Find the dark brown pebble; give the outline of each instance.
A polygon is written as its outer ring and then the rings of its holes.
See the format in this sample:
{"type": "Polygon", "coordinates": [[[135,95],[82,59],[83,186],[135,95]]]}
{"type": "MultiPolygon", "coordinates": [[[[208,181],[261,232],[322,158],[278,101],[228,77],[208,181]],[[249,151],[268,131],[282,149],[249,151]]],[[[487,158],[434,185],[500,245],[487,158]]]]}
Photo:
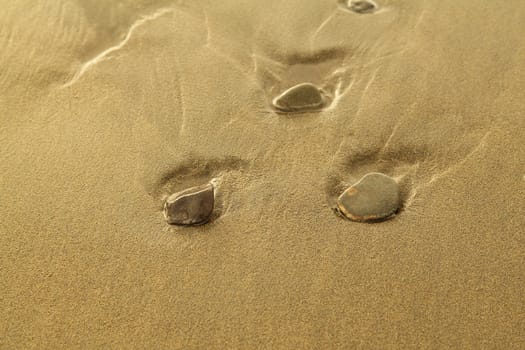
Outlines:
{"type": "Polygon", "coordinates": [[[309,83],[301,83],[288,89],[275,98],[272,102],[274,108],[281,112],[290,112],[313,111],[322,109],[326,103],[326,99],[321,90],[316,85],[309,83]]]}
{"type": "Polygon", "coordinates": [[[164,206],[164,213],[166,220],[169,224],[186,226],[195,225],[201,225],[209,221],[214,207],[214,188],[212,184],[208,184],[200,186],[193,187],[177,193],[175,193],[168,197],[164,206]]]}

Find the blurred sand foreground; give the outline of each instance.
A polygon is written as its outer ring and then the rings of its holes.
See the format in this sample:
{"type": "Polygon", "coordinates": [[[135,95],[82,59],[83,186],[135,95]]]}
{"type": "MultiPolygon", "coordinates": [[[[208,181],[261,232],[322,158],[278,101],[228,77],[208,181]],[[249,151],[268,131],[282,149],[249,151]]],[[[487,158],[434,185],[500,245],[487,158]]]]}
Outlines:
{"type": "Polygon", "coordinates": [[[157,349],[410,349],[520,349],[525,343],[525,146],[525,1],[379,0],[375,13],[360,14],[345,10],[337,0],[240,1],[68,0],[0,1],[0,349],[118,348],[157,349]],[[404,207],[394,219],[378,224],[354,223],[333,214],[334,197],[369,171],[385,172],[401,184],[404,207]],[[187,228],[167,225],[162,214],[163,200],[173,192],[215,179],[217,185],[214,219],[205,226],[187,228]],[[322,87],[330,94],[331,106],[319,112],[288,115],[271,111],[269,101],[286,89],[305,81],[322,87]]]}

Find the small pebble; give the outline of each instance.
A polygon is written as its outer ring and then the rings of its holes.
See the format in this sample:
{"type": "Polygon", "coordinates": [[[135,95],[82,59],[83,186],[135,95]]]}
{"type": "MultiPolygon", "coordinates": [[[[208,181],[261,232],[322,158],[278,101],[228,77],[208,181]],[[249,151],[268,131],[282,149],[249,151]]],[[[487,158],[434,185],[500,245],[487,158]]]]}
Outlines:
{"type": "Polygon", "coordinates": [[[318,110],[324,107],[326,103],[326,100],[321,91],[316,85],[309,83],[301,83],[290,88],[275,98],[272,102],[274,108],[282,112],[290,112],[311,111],[318,110]]]}
{"type": "Polygon", "coordinates": [[[201,186],[193,187],[174,194],[167,198],[164,207],[164,213],[166,220],[169,224],[189,226],[192,225],[202,225],[209,221],[214,207],[214,188],[212,184],[207,184],[201,186]]]}
{"type": "Polygon", "coordinates": [[[374,12],[377,8],[377,6],[373,1],[369,0],[340,0],[340,3],[346,8],[356,13],[361,14],[366,14],[374,12]]]}
{"type": "Polygon", "coordinates": [[[350,220],[362,222],[379,221],[385,220],[393,216],[398,210],[400,205],[399,186],[395,180],[388,176],[381,173],[368,173],[355,184],[350,187],[341,194],[337,201],[337,207],[340,213],[350,220]]]}

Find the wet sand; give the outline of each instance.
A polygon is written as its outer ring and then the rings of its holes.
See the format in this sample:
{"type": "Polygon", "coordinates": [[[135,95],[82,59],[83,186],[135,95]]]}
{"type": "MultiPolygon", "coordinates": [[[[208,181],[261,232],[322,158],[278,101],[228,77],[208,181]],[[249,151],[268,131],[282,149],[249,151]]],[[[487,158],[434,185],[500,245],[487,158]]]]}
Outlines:
{"type": "Polygon", "coordinates": [[[0,218],[0,349],[49,348],[291,349],[408,348],[519,349],[525,341],[524,269],[525,184],[525,42],[523,38],[525,2],[378,0],[374,8],[361,4],[356,12],[337,0],[309,1],[122,1],[115,3],[98,0],[0,1],[0,218]],[[395,216],[381,223],[352,222],[336,214],[337,197],[367,174],[376,172],[388,175],[398,183],[401,207],[395,216]],[[187,227],[167,224],[163,211],[166,199],[172,194],[212,182],[214,186],[213,214],[205,225],[187,227]],[[310,89],[285,96],[293,87],[307,83],[310,89]]]}

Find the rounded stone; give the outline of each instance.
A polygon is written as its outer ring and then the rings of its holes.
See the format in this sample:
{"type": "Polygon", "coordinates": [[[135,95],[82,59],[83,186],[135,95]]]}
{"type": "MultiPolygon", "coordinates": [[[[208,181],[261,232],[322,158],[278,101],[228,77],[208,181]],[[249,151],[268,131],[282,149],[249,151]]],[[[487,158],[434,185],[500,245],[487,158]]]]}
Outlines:
{"type": "Polygon", "coordinates": [[[272,100],[273,107],[277,110],[283,112],[291,112],[310,111],[322,109],[325,106],[326,100],[322,93],[322,90],[315,85],[310,83],[301,83],[288,89],[272,100]]]}
{"type": "Polygon", "coordinates": [[[386,220],[394,215],[398,210],[400,205],[399,186],[393,178],[381,173],[368,173],[356,183],[343,192],[339,197],[337,201],[337,208],[342,215],[353,221],[366,222],[386,220]]]}
{"type": "Polygon", "coordinates": [[[164,215],[168,224],[189,226],[192,225],[202,225],[209,221],[214,208],[214,188],[212,184],[207,184],[200,186],[192,187],[180,192],[175,193],[168,197],[164,205],[164,215]]]}
{"type": "Polygon", "coordinates": [[[373,1],[369,0],[339,0],[340,4],[346,8],[356,13],[361,14],[366,14],[374,12],[377,8],[377,6],[373,1]]]}

